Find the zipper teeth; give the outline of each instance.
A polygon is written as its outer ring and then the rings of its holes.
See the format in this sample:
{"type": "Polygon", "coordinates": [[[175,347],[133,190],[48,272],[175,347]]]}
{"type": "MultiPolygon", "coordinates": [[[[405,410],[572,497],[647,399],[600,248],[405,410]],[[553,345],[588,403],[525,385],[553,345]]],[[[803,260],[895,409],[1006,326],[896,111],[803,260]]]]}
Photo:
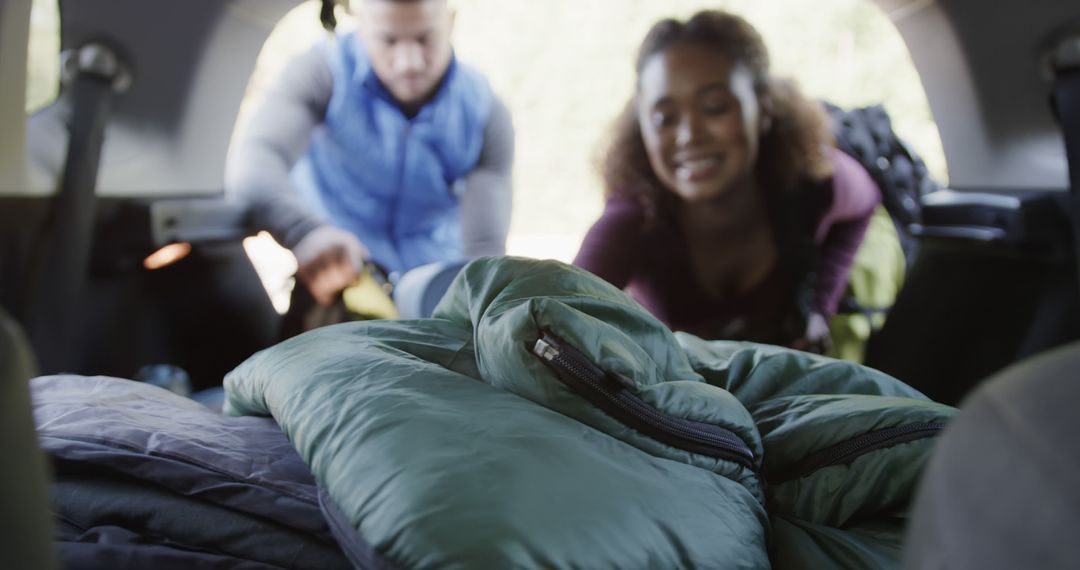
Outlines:
{"type": "Polygon", "coordinates": [[[847,463],[866,453],[902,443],[936,435],[945,428],[946,424],[935,422],[923,422],[881,429],[861,435],[815,452],[799,462],[784,475],[777,478],[777,482],[782,482],[802,478],[822,468],[847,463]]]}
{"type": "Polygon", "coordinates": [[[613,394],[604,388],[600,381],[584,367],[564,356],[561,353],[553,358],[557,363],[564,366],[568,371],[584,381],[621,409],[634,415],[645,422],[662,424],[664,428],[675,432],[679,435],[698,442],[713,445],[718,445],[752,460],[753,456],[749,450],[721,436],[700,431],[678,424],[658,412],[640,404],[635,400],[623,394],[613,394]],[[574,374],[577,370],[585,374],[574,374]]]}
{"type": "MultiPolygon", "coordinates": [[[[734,443],[717,434],[709,434],[675,422],[658,412],[646,406],[642,406],[635,400],[621,393],[612,394],[602,386],[601,382],[591,374],[574,374],[580,377],[606,396],[613,402],[619,405],[622,409],[635,415],[642,420],[660,423],[666,428],[676,431],[681,435],[708,443],[715,443],[720,442],[730,447],[736,447],[734,443]]],[[[576,371],[586,372],[586,368],[560,354],[554,358],[572,373],[576,371]]],[[[732,450],[742,452],[741,448],[732,450]]]]}
{"type": "Polygon", "coordinates": [[[588,385],[622,410],[633,415],[645,423],[659,424],[663,429],[694,442],[723,448],[740,456],[752,465],[754,457],[752,452],[742,441],[735,438],[696,429],[677,422],[622,391],[614,394],[604,386],[602,380],[602,372],[596,369],[591,363],[581,362],[571,353],[561,350],[546,353],[543,358],[552,362],[569,373],[587,383],[588,385]]]}
{"type": "Polygon", "coordinates": [[[645,420],[653,420],[663,424],[668,429],[678,432],[682,436],[712,445],[719,445],[739,454],[752,462],[754,454],[748,449],[719,434],[714,434],[694,429],[674,422],[660,413],[648,407],[642,407],[637,401],[616,395],[615,398],[617,402],[625,402],[627,410],[645,420]]]}

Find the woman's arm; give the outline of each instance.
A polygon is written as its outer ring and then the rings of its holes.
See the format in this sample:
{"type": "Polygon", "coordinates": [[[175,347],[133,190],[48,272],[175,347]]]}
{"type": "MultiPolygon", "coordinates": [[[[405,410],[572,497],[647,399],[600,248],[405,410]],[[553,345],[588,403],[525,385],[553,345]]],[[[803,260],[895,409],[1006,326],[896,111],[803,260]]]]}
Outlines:
{"type": "Polygon", "coordinates": [[[846,288],[849,275],[856,255],[861,245],[875,208],[881,201],[880,191],[867,172],[853,159],[840,151],[834,149],[834,174],[832,187],[833,193],[831,204],[818,226],[815,237],[818,244],[817,283],[815,288],[814,311],[827,318],[836,313],[838,303],[846,288]]]}
{"type": "Polygon", "coordinates": [[[573,264],[593,273],[619,288],[625,288],[634,274],[639,246],[641,229],[644,222],[644,217],[640,207],[633,199],[615,197],[608,201],[601,216],[590,229],[585,237],[573,264]]]}

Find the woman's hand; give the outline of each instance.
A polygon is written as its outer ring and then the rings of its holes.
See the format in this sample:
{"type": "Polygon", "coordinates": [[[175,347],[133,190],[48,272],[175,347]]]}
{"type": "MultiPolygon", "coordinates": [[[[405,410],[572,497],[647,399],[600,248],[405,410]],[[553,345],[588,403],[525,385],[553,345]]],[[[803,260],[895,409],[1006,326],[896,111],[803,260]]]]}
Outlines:
{"type": "Polygon", "coordinates": [[[816,313],[812,313],[808,316],[805,333],[801,338],[797,339],[792,343],[792,347],[798,350],[823,354],[829,351],[832,347],[832,341],[827,320],[823,315],[816,313]]]}

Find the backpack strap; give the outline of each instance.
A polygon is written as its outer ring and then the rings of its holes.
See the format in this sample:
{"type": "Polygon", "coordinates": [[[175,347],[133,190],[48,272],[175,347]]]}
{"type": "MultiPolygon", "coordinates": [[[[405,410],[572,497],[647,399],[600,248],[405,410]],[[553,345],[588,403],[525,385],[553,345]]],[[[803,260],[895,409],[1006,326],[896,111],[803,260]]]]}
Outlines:
{"type": "Polygon", "coordinates": [[[788,341],[800,338],[804,334],[809,317],[814,310],[818,277],[817,272],[819,253],[814,238],[815,230],[829,204],[823,199],[820,184],[832,184],[831,178],[821,183],[800,182],[794,189],[774,199],[769,200],[767,206],[779,252],[784,281],[792,287],[791,305],[784,312],[786,316],[781,326],[780,334],[788,341]]]}

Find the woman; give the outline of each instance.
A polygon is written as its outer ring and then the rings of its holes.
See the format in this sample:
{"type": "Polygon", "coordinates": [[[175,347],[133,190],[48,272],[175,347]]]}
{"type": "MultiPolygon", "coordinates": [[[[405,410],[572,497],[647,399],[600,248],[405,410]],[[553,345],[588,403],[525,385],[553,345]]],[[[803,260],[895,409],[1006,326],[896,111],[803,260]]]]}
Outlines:
{"type": "Polygon", "coordinates": [[[638,52],[636,94],[617,123],[603,169],[608,198],[605,211],[587,235],[574,263],[627,290],[657,317],[673,328],[708,338],[744,339],[823,351],[829,345],[828,319],[835,313],[856,253],[881,194],[859,163],[834,149],[823,109],[786,82],[770,76],[768,53],[758,32],[742,18],[719,11],[703,11],[684,22],[664,19],[651,29],[638,52]]]}

